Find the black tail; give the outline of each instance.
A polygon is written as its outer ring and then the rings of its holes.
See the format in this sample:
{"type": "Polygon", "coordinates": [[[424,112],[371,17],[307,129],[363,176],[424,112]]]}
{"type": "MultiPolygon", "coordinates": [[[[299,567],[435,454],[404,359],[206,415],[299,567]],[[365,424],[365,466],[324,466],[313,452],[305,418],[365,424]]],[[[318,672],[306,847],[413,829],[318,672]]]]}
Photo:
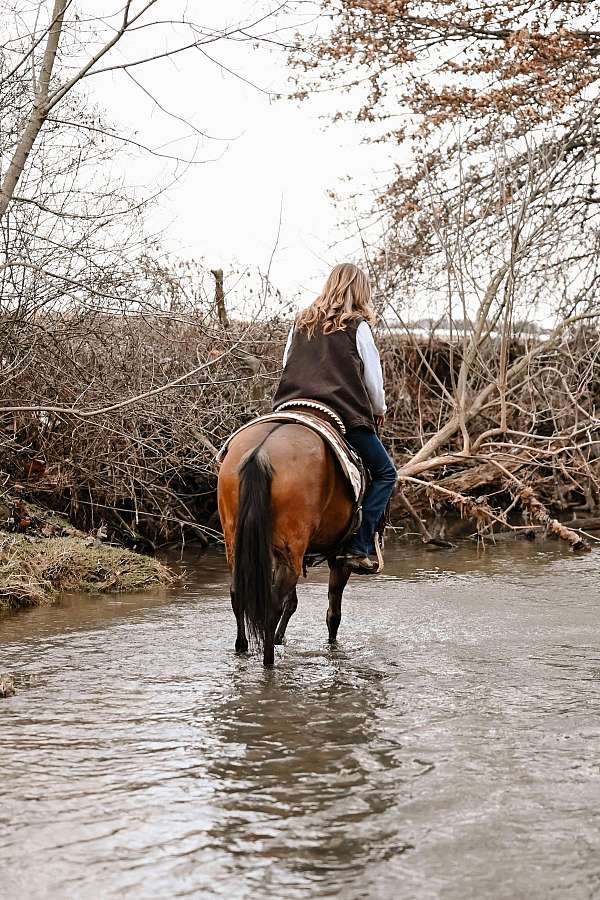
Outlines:
{"type": "Polygon", "coordinates": [[[273,471],[266,449],[261,446],[250,453],[240,466],[239,499],[234,555],[233,588],[237,602],[244,613],[249,635],[259,647],[263,646],[271,606],[272,560],[271,542],[272,537],[271,490],[273,471]]]}

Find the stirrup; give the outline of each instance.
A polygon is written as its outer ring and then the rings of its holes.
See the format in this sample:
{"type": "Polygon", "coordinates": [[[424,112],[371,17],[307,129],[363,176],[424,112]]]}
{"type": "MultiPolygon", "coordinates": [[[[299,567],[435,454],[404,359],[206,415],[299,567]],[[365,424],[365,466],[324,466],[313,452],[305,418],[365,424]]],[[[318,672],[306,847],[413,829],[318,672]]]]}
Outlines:
{"type": "Polygon", "coordinates": [[[378,573],[382,572],[384,568],[383,545],[383,541],[382,536],[380,532],[376,532],[374,536],[374,540],[375,550],[377,558],[378,564],[378,573]]]}

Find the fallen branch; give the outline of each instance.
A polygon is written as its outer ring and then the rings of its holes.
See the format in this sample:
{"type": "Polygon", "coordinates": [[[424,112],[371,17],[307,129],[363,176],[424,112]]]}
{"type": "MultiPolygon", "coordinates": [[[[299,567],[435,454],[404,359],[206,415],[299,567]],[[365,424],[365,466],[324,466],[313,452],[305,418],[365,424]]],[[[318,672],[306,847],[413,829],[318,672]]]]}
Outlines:
{"type": "Polygon", "coordinates": [[[475,519],[479,531],[482,525],[487,525],[494,521],[500,523],[503,527],[512,528],[507,522],[505,518],[496,514],[489,505],[484,498],[475,499],[440,486],[432,482],[428,482],[411,476],[400,475],[402,480],[424,487],[429,498],[440,497],[459,509],[461,517],[467,516],[475,519]]]}
{"type": "MultiPolygon", "coordinates": [[[[463,494],[444,488],[439,485],[409,476],[401,476],[402,480],[424,487],[429,498],[441,497],[458,509],[462,517],[469,517],[475,520],[478,532],[482,531],[482,526],[497,522],[507,529],[515,532],[524,530],[517,526],[510,525],[505,516],[500,516],[495,513],[484,498],[475,499],[463,494]]],[[[580,534],[564,525],[550,515],[544,505],[535,495],[531,488],[524,486],[512,473],[500,466],[511,479],[519,485],[518,497],[523,506],[537,523],[545,528],[546,532],[551,533],[568,543],[574,552],[587,552],[591,550],[591,546],[580,534]]]]}
{"type": "Polygon", "coordinates": [[[557,519],[552,518],[545,507],[529,487],[523,487],[519,492],[519,498],[522,504],[528,511],[534,520],[545,527],[548,532],[555,535],[569,544],[574,552],[589,552],[591,548],[590,544],[576,532],[561,523],[557,519]]]}

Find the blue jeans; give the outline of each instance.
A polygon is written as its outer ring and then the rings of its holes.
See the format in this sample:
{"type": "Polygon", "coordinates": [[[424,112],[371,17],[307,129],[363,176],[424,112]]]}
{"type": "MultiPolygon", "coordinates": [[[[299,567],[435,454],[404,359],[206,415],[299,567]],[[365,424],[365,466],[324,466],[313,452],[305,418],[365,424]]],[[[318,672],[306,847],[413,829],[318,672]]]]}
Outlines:
{"type": "Polygon", "coordinates": [[[348,431],[346,437],[349,443],[355,448],[369,472],[372,480],[368,487],[363,500],[362,521],[360,528],[351,539],[347,549],[348,553],[364,556],[374,552],[374,533],[395,487],[397,476],[396,468],[378,436],[366,428],[356,428],[348,431]]]}

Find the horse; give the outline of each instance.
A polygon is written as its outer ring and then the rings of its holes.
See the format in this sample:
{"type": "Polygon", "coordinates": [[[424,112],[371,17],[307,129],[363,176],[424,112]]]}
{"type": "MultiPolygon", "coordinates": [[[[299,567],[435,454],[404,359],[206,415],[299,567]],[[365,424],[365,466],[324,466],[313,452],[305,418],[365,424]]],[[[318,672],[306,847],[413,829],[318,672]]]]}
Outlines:
{"type": "Polygon", "coordinates": [[[237,624],[236,653],[245,653],[248,649],[247,627],[250,636],[263,652],[264,666],[274,665],[274,646],[282,643],[289,620],[297,608],[296,585],[303,571],[304,558],[308,550],[326,556],[329,565],[328,608],[326,618],[329,644],[335,643],[341,619],[342,595],[351,573],[350,568],[335,557],[335,550],[350,529],[354,511],[354,501],[351,489],[331,449],[318,433],[303,425],[292,422],[278,423],[256,421],[231,439],[218,475],[218,507],[224,534],[227,559],[231,573],[231,601],[237,624]]]}

